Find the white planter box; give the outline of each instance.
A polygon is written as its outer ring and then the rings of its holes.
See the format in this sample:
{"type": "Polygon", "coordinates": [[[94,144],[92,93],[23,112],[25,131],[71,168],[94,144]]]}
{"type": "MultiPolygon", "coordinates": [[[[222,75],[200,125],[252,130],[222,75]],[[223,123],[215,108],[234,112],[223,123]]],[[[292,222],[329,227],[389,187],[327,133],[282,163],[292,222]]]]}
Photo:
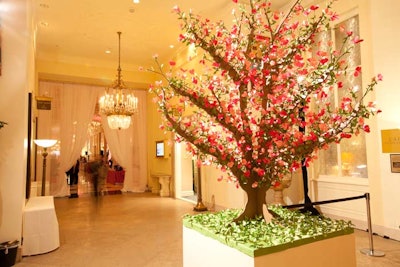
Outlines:
{"type": "Polygon", "coordinates": [[[246,254],[234,248],[228,246],[212,238],[206,236],[197,231],[183,226],[183,267],[216,267],[220,266],[239,267],[263,267],[267,266],[282,267],[292,266],[301,267],[356,267],[355,240],[354,234],[346,234],[317,241],[271,253],[253,257],[246,254]]]}

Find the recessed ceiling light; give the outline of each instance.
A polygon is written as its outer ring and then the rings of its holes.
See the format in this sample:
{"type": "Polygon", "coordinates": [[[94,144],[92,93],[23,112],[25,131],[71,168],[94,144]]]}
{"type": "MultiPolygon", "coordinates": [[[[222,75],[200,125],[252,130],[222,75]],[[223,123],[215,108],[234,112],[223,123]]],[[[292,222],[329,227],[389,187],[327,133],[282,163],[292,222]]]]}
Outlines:
{"type": "Polygon", "coordinates": [[[133,0],[133,3],[137,4],[140,3],[140,0],[133,0]]]}
{"type": "Polygon", "coordinates": [[[169,44],[169,48],[172,48],[170,49],[174,48],[174,46],[172,43],[170,46],[169,44]]]}
{"type": "Polygon", "coordinates": [[[49,23],[48,25],[48,22],[44,21],[40,21],[39,24],[40,26],[46,28],[44,27],[48,27],[49,23]]]}
{"type": "Polygon", "coordinates": [[[107,54],[110,54],[112,52],[109,50],[105,50],[106,55],[107,54]]]}
{"type": "Polygon", "coordinates": [[[42,8],[49,8],[49,5],[45,3],[41,3],[38,5],[42,8]]]}

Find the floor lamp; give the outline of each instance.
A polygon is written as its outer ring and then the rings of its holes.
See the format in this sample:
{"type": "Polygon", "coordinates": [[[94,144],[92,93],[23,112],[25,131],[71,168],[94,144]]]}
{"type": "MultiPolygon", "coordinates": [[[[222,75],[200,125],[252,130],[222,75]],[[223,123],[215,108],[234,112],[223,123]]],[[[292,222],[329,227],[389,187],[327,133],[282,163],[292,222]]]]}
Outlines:
{"type": "Polygon", "coordinates": [[[42,152],[43,160],[43,166],[42,179],[41,196],[45,196],[46,180],[46,158],[48,154],[47,152],[47,148],[52,146],[56,144],[57,140],[47,139],[36,139],[34,141],[37,146],[43,147],[44,151],[42,152]]]}

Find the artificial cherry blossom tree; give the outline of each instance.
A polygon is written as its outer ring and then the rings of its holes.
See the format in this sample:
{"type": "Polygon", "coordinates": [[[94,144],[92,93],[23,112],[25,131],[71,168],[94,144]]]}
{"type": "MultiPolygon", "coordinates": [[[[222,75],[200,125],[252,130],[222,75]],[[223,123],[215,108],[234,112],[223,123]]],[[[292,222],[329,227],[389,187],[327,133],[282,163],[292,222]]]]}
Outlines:
{"type": "Polygon", "coordinates": [[[349,69],[346,58],[362,40],[345,29],[346,37],[341,47],[335,49],[330,41],[321,46],[317,38],[323,32],[330,32],[331,23],[339,17],[332,9],[332,2],[323,7],[314,6],[306,7],[298,1],[285,13],[272,10],[270,1],[250,0],[248,5],[239,5],[233,12],[233,25],[228,27],[222,20],[214,23],[190,12],[186,13],[175,7],[174,9],[182,23],[180,41],[187,45],[194,45],[205,54],[196,58],[196,69],[178,68],[173,60],[166,71],[156,58],[157,67],[151,70],[161,75],[162,79],[154,84],[151,89],[157,95],[159,107],[165,120],[164,126],[177,134],[177,138],[191,144],[190,151],[200,156],[203,161],[211,159],[233,181],[247,193],[248,200],[242,213],[236,220],[261,216],[266,202],[266,191],[272,186],[278,185],[283,177],[301,168],[302,160],[306,166],[316,158],[316,152],[362,131],[369,132],[369,127],[364,120],[379,112],[371,101],[367,103],[365,98],[374,88],[381,76],[374,77],[360,95],[356,88],[348,87],[342,82],[350,75],[358,76],[362,68],[349,69]],[[343,90],[345,95],[336,107],[330,101],[333,90],[343,90]],[[189,116],[182,115],[189,106],[195,111],[189,116]]]}

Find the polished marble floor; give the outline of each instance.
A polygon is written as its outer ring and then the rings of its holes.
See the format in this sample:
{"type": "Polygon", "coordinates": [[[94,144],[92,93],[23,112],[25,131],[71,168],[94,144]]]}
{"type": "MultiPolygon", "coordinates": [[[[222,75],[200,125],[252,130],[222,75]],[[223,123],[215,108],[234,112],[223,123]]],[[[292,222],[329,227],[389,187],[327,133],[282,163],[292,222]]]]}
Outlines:
{"type": "MultiPolygon", "coordinates": [[[[14,266],[21,267],[106,267],[182,267],[182,232],[181,219],[184,214],[193,213],[193,203],[171,198],[162,198],[150,193],[125,193],[95,197],[87,193],[77,198],[55,198],[55,204],[60,230],[60,248],[47,254],[25,257],[14,266]]],[[[368,233],[356,230],[356,249],[357,267],[389,267],[400,266],[400,242],[383,238],[378,236],[374,236],[374,248],[385,253],[385,257],[373,257],[362,254],[358,251],[363,248],[369,248],[368,233]]],[[[199,250],[199,257],[205,256],[199,250]]]]}

